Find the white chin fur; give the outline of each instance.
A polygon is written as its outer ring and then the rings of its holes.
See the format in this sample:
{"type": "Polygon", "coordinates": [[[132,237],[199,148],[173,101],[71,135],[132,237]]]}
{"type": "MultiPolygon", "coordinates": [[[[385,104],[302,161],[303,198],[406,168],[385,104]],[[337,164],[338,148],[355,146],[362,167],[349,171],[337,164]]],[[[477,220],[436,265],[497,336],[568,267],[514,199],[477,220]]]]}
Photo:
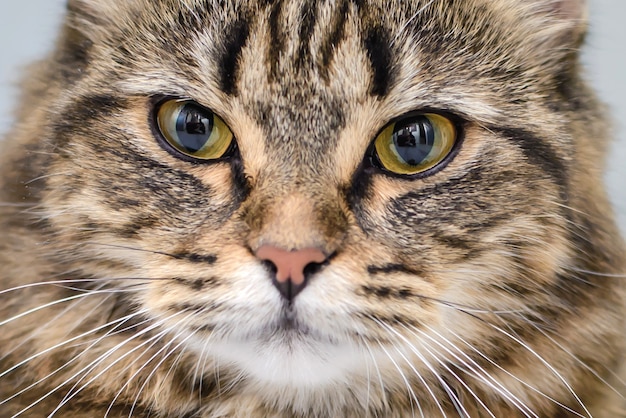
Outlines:
{"type": "Polygon", "coordinates": [[[204,356],[212,357],[221,365],[233,364],[246,375],[261,385],[271,385],[276,389],[282,388],[312,390],[322,390],[326,387],[335,386],[339,383],[347,383],[352,375],[366,375],[364,371],[371,367],[368,357],[361,349],[347,342],[337,345],[311,340],[306,337],[287,342],[283,341],[254,341],[246,342],[218,341],[210,343],[204,356]]]}

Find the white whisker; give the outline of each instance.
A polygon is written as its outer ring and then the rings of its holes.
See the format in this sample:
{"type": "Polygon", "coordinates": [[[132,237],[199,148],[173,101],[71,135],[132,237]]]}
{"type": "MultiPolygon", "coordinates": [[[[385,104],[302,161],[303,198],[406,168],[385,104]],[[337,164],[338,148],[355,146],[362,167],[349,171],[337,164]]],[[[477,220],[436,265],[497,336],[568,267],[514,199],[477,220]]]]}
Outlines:
{"type": "Polygon", "coordinates": [[[213,335],[212,333],[209,338],[206,338],[202,349],[199,357],[196,363],[196,366],[194,370],[193,381],[199,380],[200,387],[199,394],[203,393],[202,392],[202,387],[203,381],[202,377],[204,375],[206,368],[206,364],[208,360],[208,347],[212,339],[213,335]],[[202,367],[200,366],[202,363],[202,367]]]}
{"type": "Polygon", "coordinates": [[[37,287],[46,286],[65,285],[69,283],[92,283],[95,281],[92,279],[80,279],[76,280],[66,280],[46,281],[28,284],[17,286],[12,288],[6,289],[0,291],[0,295],[16,291],[28,289],[37,287]]]}
{"type": "MultiPolygon", "coordinates": [[[[137,356],[136,360],[131,362],[123,369],[118,374],[122,374],[131,367],[137,363],[142,356],[158,343],[160,342],[161,338],[169,334],[172,334],[175,329],[181,327],[181,324],[194,314],[190,314],[171,326],[162,330],[155,336],[145,342],[141,345],[144,345],[151,340],[154,340],[137,356]]],[[[160,349],[146,361],[144,363],[140,368],[127,379],[125,384],[120,389],[112,400],[106,413],[105,418],[107,417],[119,397],[127,387],[129,387],[132,381],[137,375],[141,373],[146,366],[164,350],[172,344],[175,339],[182,331],[178,333],[168,341],[166,345],[160,349]]]]}
{"type": "MultiPolygon", "coordinates": [[[[139,389],[129,413],[129,418],[131,418],[139,399],[141,394],[149,382],[156,372],[164,362],[168,359],[171,354],[177,350],[183,345],[191,338],[195,336],[196,332],[192,332],[181,341],[173,348],[156,364],[151,373],[147,376],[145,381],[139,389]]],[[[176,338],[182,334],[182,331],[173,336],[171,341],[162,348],[156,353],[147,361],[146,360],[145,366],[163,351],[168,349],[170,345],[172,345],[176,338]]]]}
{"type": "MultiPolygon", "coordinates": [[[[582,418],[587,418],[553,398],[544,393],[526,382],[513,374],[495,362],[478,350],[471,344],[465,340],[457,334],[450,330],[449,330],[454,336],[462,342],[469,348],[491,364],[512,378],[528,388],[534,392],[562,408],[575,415],[582,418]]],[[[573,391],[570,386],[568,390],[573,391]]]]}
{"type": "Polygon", "coordinates": [[[121,249],[132,251],[142,252],[166,256],[171,258],[178,259],[181,257],[167,252],[151,250],[142,248],[128,246],[122,245],[105,243],[93,242],[86,242],[85,245],[99,246],[112,248],[121,249]]]}
{"type": "Polygon", "coordinates": [[[63,176],[66,177],[70,177],[74,174],[71,172],[60,172],[56,173],[53,173],[39,176],[25,182],[23,183],[26,185],[30,185],[40,180],[46,179],[54,177],[59,177],[63,176]]]}
{"type": "MultiPolygon", "coordinates": [[[[169,316],[134,334],[107,351],[94,360],[60,384],[46,393],[36,400],[15,414],[10,418],[15,418],[23,414],[67,384],[82,374],[84,375],[70,390],[70,394],[87,374],[91,372],[95,367],[120,348],[129,342],[151,331],[159,326],[166,321],[171,319],[181,313],[179,312],[169,316]]],[[[118,359],[99,373],[86,384],[81,387],[80,390],[71,395],[70,399],[96,379],[116,364],[117,362],[131,354],[143,345],[139,345],[125,353],[118,359]]],[[[61,408],[70,400],[66,397],[62,402],[52,413],[56,413],[61,408]]]]}
{"type": "MultiPolygon", "coordinates": [[[[53,325],[65,315],[70,312],[86,300],[84,299],[80,299],[73,302],[67,306],[61,311],[41,326],[31,331],[29,335],[25,336],[20,343],[16,345],[11,349],[5,352],[3,356],[0,359],[3,360],[18,350],[30,341],[38,334],[39,330],[46,329],[52,325],[53,325]]],[[[107,296],[97,303],[92,309],[85,313],[84,317],[88,317],[108,300],[110,298],[107,296]]],[[[70,329],[70,332],[80,325],[82,318],[74,327],[70,329]]],[[[99,290],[98,288],[93,290],[99,290]]]]}
{"type": "MultiPolygon", "coordinates": [[[[92,342],[89,346],[80,353],[47,375],[41,378],[30,385],[15,393],[10,397],[0,402],[0,405],[4,404],[32,389],[64,369],[76,361],[105,337],[108,335],[115,335],[110,333],[111,329],[108,333],[92,342]]],[[[143,312],[140,312],[108,323],[74,338],[73,340],[78,339],[98,331],[119,322],[113,329],[114,330],[132,318],[133,316],[141,314],[143,312]]],[[[26,360],[6,371],[0,376],[0,378],[18,367],[42,355],[46,354],[47,351],[50,351],[58,347],[53,347],[43,352],[39,353],[26,360]]],[[[69,340],[57,345],[60,346],[71,343],[73,341],[69,340]]],[[[120,330],[122,332],[133,328],[135,326],[120,330]]]]}
{"type": "MultiPolygon", "coordinates": [[[[440,376],[419,350],[404,336],[392,327],[389,325],[375,318],[371,318],[382,327],[392,333],[398,338],[400,338],[430,371],[441,384],[449,395],[454,396],[452,393],[448,392],[449,389],[446,384],[440,376]]],[[[418,371],[417,371],[412,363],[395,345],[394,347],[398,353],[412,370],[414,374],[421,382],[435,402],[443,417],[445,418],[446,415],[442,408],[438,399],[428,384],[418,371]]]]}
{"type": "Polygon", "coordinates": [[[427,326],[428,329],[444,341],[451,347],[459,353],[456,354],[449,348],[422,330],[414,327],[414,330],[409,330],[411,333],[417,331],[424,337],[428,339],[452,356],[471,372],[469,374],[487,385],[502,395],[506,399],[514,405],[526,416],[531,416],[538,418],[538,416],[502,384],[494,378],[481,366],[458,347],[431,327],[427,326]]]}
{"type": "MultiPolygon", "coordinates": [[[[102,325],[98,327],[83,333],[57,344],[27,358],[14,365],[0,374],[0,379],[20,367],[31,361],[59,348],[81,339],[89,335],[111,326],[116,323],[123,323],[129,320],[133,317],[138,316],[146,311],[139,311],[141,312],[134,313],[102,325]]],[[[0,405],[4,403],[4,400],[0,405]]]]}
{"type": "MultiPolygon", "coordinates": [[[[622,399],[626,399],[626,396],[619,391],[610,384],[603,378],[599,374],[598,372],[594,370],[587,364],[581,360],[575,355],[536,324],[531,321],[527,321],[528,324],[532,326],[545,337],[550,341],[563,352],[573,359],[578,364],[591,373],[601,382],[605,385],[622,399]]],[[[604,366],[603,366],[607,372],[608,372],[619,381],[622,385],[626,386],[626,382],[625,382],[613,371],[604,366]]],[[[520,317],[524,320],[526,318],[520,317]]]]}
{"type": "Polygon", "coordinates": [[[29,203],[18,203],[4,202],[0,202],[0,209],[1,207],[14,208],[29,208],[33,207],[38,205],[37,204],[29,203]]]}
{"type": "Polygon", "coordinates": [[[572,271],[579,273],[601,277],[614,278],[626,278],[626,274],[614,274],[597,272],[583,269],[580,269],[573,266],[567,266],[566,269],[572,271]]]}
{"type": "Polygon", "coordinates": [[[409,381],[406,377],[404,373],[393,357],[387,350],[382,343],[378,342],[380,347],[394,366],[395,367],[404,383],[410,397],[414,401],[411,402],[412,416],[415,416],[415,412],[413,408],[413,402],[414,402],[418,409],[421,417],[425,418],[421,405],[409,381]]]}
{"type": "MultiPolygon", "coordinates": [[[[497,330],[517,343],[525,349],[541,362],[542,364],[552,372],[555,377],[561,381],[583,409],[586,414],[588,418],[592,418],[591,414],[587,408],[568,382],[555,368],[540,355],[531,347],[526,343],[517,337],[513,335],[505,330],[493,324],[488,323],[492,328],[497,330]]],[[[580,416],[580,414],[576,414],[580,416]]]]}
{"type": "MultiPolygon", "coordinates": [[[[121,375],[137,363],[143,355],[150,351],[154,346],[160,342],[162,338],[168,334],[171,330],[169,327],[168,329],[162,330],[149,339],[141,343],[139,347],[143,347],[142,351],[136,354],[135,359],[117,373],[121,375]]],[[[142,372],[144,368],[151,360],[154,356],[148,360],[135,372],[129,377],[113,398],[105,414],[104,418],[107,418],[115,404],[124,391],[126,389],[131,385],[132,381],[138,374],[142,372]]],[[[157,352],[160,353],[162,349],[157,352]]]]}
{"type": "Polygon", "coordinates": [[[22,313],[0,322],[0,326],[2,326],[19,319],[47,308],[64,303],[83,298],[89,296],[107,294],[110,292],[104,291],[90,291],[92,292],[72,296],[65,298],[53,301],[28,310],[22,313]]]}
{"type": "Polygon", "coordinates": [[[361,341],[368,352],[371,358],[377,374],[381,392],[381,398],[384,404],[387,404],[388,402],[385,389],[384,381],[379,367],[375,356],[368,342],[364,339],[361,341]]]}
{"type": "MultiPolygon", "coordinates": [[[[89,365],[82,369],[79,373],[83,373],[83,377],[76,382],[62,401],[52,412],[49,417],[53,415],[72,399],[85,389],[92,383],[122,360],[141,348],[153,340],[158,340],[167,334],[164,330],[156,335],[149,338],[137,346],[125,353],[92,377],[78,389],[74,390],[90,373],[112,354],[129,342],[144,334],[157,328],[167,321],[172,319],[183,312],[178,312],[156,322],[113,347],[93,361],[89,365]]],[[[72,378],[77,377],[76,373],[72,378]]]]}

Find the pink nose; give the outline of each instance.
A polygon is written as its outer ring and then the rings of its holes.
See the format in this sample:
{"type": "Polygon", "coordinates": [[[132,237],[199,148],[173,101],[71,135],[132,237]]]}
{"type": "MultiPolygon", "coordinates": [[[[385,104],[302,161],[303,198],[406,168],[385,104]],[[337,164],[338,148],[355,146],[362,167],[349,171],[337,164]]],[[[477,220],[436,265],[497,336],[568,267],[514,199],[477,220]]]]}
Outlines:
{"type": "Polygon", "coordinates": [[[321,250],[314,248],[308,248],[300,250],[287,251],[277,247],[267,245],[259,248],[256,252],[257,258],[264,261],[269,261],[276,269],[274,284],[285,298],[290,301],[306,286],[305,268],[312,264],[322,264],[327,258],[321,250]]]}

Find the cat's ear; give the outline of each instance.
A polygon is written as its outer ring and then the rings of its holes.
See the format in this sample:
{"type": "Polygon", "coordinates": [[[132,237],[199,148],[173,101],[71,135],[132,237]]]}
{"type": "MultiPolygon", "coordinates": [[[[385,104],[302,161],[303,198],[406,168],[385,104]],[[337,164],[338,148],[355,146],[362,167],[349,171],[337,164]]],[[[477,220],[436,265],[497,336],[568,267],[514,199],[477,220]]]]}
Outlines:
{"type": "MultiPolygon", "coordinates": [[[[555,37],[561,41],[578,43],[577,42],[581,41],[587,27],[587,0],[533,0],[535,11],[535,15],[540,19],[540,23],[545,26],[552,27],[555,37]]],[[[517,0],[524,2],[527,0],[517,0]]]]}
{"type": "Polygon", "coordinates": [[[572,63],[578,60],[578,53],[583,42],[587,31],[587,0],[513,0],[512,4],[509,0],[508,5],[514,5],[518,7],[518,18],[527,23],[525,29],[526,43],[529,47],[525,51],[529,58],[534,58],[550,66],[554,66],[557,71],[561,68],[571,67],[572,63]]]}
{"type": "Polygon", "coordinates": [[[587,14],[587,4],[586,0],[544,0],[547,4],[548,9],[557,16],[566,20],[581,23],[586,22],[587,14]]]}
{"type": "Polygon", "coordinates": [[[125,2],[118,0],[110,0],[106,1],[100,0],[67,0],[67,16],[66,21],[68,25],[81,32],[86,36],[91,38],[97,36],[100,31],[107,26],[115,22],[115,18],[120,16],[125,2]]]}
{"type": "Polygon", "coordinates": [[[119,1],[87,0],[67,0],[67,10],[64,25],[57,41],[54,57],[59,66],[55,70],[61,75],[63,80],[71,83],[81,77],[89,64],[89,58],[94,44],[106,34],[107,28],[110,24],[109,16],[114,16],[114,4],[119,1]]]}

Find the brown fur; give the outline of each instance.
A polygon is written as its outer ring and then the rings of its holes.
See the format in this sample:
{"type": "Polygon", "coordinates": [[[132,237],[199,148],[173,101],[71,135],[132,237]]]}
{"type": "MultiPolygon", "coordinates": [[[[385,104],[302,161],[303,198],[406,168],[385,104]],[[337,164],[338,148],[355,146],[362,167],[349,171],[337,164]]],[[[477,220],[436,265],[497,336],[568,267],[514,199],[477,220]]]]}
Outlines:
{"type": "Polygon", "coordinates": [[[626,417],[621,407],[626,389],[618,377],[623,364],[625,252],[601,183],[602,163],[609,134],[602,107],[580,77],[577,53],[585,32],[582,0],[336,1],[70,0],[67,19],[55,51],[27,76],[17,124],[2,144],[0,156],[0,276],[0,412],[7,417],[33,405],[20,416],[45,417],[60,406],[57,416],[86,417],[115,417],[386,417],[626,417]],[[416,110],[446,112],[462,125],[462,143],[439,169],[411,179],[386,174],[369,166],[367,152],[377,133],[393,119],[416,110]],[[219,114],[237,137],[238,157],[225,163],[199,164],[179,159],[158,145],[153,120],[154,105],[164,97],[191,98],[219,114]],[[266,243],[285,249],[321,248],[330,258],[291,306],[286,306],[254,251],[266,243]]]}

